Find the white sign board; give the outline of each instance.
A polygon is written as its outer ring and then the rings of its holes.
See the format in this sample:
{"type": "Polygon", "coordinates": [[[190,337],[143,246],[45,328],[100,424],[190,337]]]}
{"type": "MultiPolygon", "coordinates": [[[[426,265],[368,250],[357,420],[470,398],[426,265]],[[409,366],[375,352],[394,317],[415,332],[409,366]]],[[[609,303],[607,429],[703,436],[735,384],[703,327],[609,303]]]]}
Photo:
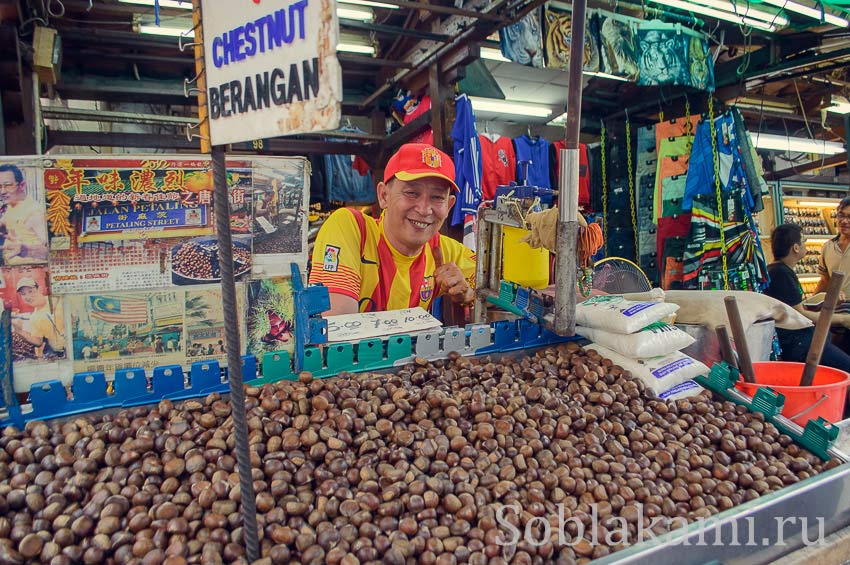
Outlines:
{"type": "Polygon", "coordinates": [[[412,333],[441,327],[441,323],[424,309],[419,307],[409,309],[330,316],[326,317],[328,325],[328,342],[354,341],[371,338],[406,333],[412,333]]]}
{"type": "Polygon", "coordinates": [[[219,145],[314,131],[337,129],[341,117],[342,79],[336,52],[339,30],[335,0],[201,0],[208,110],[211,144],[219,145]]]}

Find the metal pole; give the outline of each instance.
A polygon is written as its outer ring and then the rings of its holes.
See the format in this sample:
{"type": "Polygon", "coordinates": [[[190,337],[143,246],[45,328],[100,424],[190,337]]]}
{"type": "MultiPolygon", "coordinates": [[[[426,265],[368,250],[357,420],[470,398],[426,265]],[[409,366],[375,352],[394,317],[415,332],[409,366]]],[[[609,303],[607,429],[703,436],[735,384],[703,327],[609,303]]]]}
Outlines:
{"type": "Polygon", "coordinates": [[[212,149],[212,169],[214,185],[214,203],[223,306],[225,319],[229,321],[225,326],[226,349],[230,391],[231,415],[233,421],[238,472],[240,483],[244,539],[248,562],[254,562],[260,558],[256,512],[256,504],[249,449],[247,420],[240,354],[241,348],[238,324],[234,321],[238,320],[232,252],[232,241],[230,223],[230,204],[226,176],[225,153],[223,145],[214,145],[212,149]]]}
{"type": "MultiPolygon", "coordinates": [[[[566,129],[565,136],[566,147],[561,153],[561,165],[559,189],[559,220],[557,226],[556,289],[554,330],[560,335],[575,335],[575,319],[578,224],[579,133],[580,129],[581,113],[583,48],[570,49],[566,129]]],[[[584,46],[586,0],[574,0],[572,8],[571,46],[584,46]]]]}

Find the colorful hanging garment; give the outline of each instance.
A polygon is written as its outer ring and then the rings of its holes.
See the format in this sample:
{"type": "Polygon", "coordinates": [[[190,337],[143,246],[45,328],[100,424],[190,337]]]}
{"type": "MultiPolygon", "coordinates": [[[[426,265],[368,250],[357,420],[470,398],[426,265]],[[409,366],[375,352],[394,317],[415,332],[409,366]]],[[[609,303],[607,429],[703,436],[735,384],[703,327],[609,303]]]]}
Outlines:
{"type": "Polygon", "coordinates": [[[736,186],[722,198],[724,222],[718,212],[716,194],[697,196],[693,201],[691,225],[688,243],[685,250],[683,288],[700,290],[723,289],[723,272],[722,255],[726,254],[726,259],[730,290],[762,290],[768,280],[767,265],[750,216],[745,208],[743,187],[736,186]],[[720,229],[725,235],[725,247],[721,249],[720,229]]]}

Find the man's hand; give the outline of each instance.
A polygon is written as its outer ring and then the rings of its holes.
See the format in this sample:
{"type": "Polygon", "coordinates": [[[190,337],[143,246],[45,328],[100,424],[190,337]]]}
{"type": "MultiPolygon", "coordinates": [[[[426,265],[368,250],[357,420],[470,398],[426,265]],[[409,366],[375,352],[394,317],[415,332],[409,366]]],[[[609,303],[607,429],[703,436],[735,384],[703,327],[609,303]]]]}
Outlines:
{"type": "Polygon", "coordinates": [[[439,294],[445,294],[450,297],[453,302],[461,304],[469,304],[474,298],[474,290],[471,288],[459,267],[453,263],[444,263],[442,252],[440,248],[436,247],[433,251],[436,267],[434,275],[435,279],[435,284],[439,294]]]}

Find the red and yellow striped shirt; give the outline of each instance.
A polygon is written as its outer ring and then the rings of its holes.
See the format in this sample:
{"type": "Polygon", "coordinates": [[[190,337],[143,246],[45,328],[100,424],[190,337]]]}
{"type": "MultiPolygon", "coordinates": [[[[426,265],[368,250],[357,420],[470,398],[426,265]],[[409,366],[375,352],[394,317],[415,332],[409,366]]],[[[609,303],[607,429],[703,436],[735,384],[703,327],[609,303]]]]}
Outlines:
{"type": "Polygon", "coordinates": [[[357,299],[360,312],[393,310],[420,306],[428,310],[435,295],[434,272],[436,268],[432,247],[439,245],[446,263],[451,262],[457,264],[471,285],[474,281],[475,261],[474,253],[457,241],[441,235],[435,236],[417,256],[406,256],[395,250],[384,235],[383,223],[352,209],[341,209],[334,212],[326,221],[318,233],[313,252],[309,284],[321,283],[328,287],[329,292],[342,294],[357,299]]]}

